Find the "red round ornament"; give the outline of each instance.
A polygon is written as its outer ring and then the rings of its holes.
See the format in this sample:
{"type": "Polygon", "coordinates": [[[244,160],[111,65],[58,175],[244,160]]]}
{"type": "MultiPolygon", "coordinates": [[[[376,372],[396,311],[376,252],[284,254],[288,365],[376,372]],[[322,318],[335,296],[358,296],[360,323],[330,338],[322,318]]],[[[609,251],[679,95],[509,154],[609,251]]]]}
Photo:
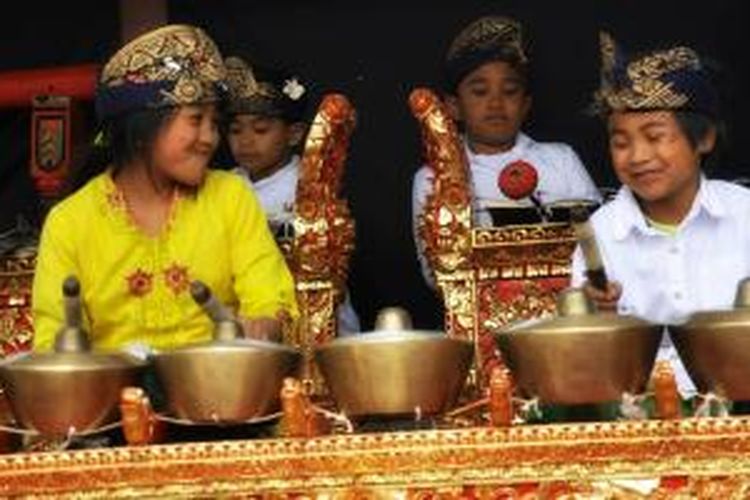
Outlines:
{"type": "Polygon", "coordinates": [[[501,171],[498,177],[498,186],[502,193],[508,198],[513,200],[517,200],[529,197],[534,193],[538,184],[538,174],[536,168],[528,162],[521,160],[517,160],[505,166],[501,171]]]}

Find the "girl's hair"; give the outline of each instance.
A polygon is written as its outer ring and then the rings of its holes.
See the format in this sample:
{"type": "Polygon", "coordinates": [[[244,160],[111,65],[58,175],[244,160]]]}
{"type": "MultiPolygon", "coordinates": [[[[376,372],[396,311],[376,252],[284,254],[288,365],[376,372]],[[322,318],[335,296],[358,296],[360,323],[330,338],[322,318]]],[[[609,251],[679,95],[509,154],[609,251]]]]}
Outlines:
{"type": "Polygon", "coordinates": [[[690,144],[695,149],[713,130],[716,135],[716,141],[713,149],[702,158],[701,166],[706,173],[714,170],[720,165],[726,149],[727,135],[725,124],[719,120],[702,113],[691,111],[674,111],[675,118],[681,130],[687,138],[690,144]]]}
{"type": "Polygon", "coordinates": [[[104,123],[100,127],[87,158],[78,168],[73,170],[68,179],[65,194],[71,194],[86,184],[89,180],[105,171],[110,166],[115,173],[128,163],[139,158],[147,159],[158,132],[174,113],[175,107],[164,107],[160,108],[139,110],[110,120],[104,123]]]}

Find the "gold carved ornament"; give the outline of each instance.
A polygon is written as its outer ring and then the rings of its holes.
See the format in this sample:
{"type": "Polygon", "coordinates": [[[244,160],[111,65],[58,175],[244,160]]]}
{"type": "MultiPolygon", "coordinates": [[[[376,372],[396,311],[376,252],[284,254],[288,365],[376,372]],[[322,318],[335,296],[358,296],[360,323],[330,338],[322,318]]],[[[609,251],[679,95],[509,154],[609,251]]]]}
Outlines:
{"type": "Polygon", "coordinates": [[[695,419],[522,426],[323,436],[310,439],[283,439],[179,444],[41,453],[26,453],[0,456],[0,496],[24,495],[53,498],[85,498],[162,497],[255,495],[259,498],[723,498],[746,498],[750,490],[750,420],[743,418],[702,418],[695,419]],[[652,483],[647,491],[631,489],[632,479],[652,483]]]}
{"type": "Polygon", "coordinates": [[[33,325],[31,311],[31,300],[33,276],[36,259],[35,251],[33,254],[20,256],[10,256],[0,258],[0,358],[30,349],[33,337],[33,325]]]}
{"type": "Polygon", "coordinates": [[[477,384],[484,387],[494,369],[503,365],[496,348],[492,331],[512,321],[545,315],[554,310],[554,300],[557,292],[568,285],[570,272],[570,258],[576,242],[571,226],[565,223],[550,223],[530,225],[512,225],[505,227],[473,227],[470,169],[464,146],[454,123],[440,99],[429,89],[416,89],[410,97],[411,111],[420,124],[426,162],[434,171],[433,190],[427,197],[422,213],[417,216],[418,234],[445,304],[445,329],[449,335],[472,339],[476,346],[477,384]]]}
{"type": "Polygon", "coordinates": [[[308,375],[313,368],[312,347],[332,340],[337,334],[337,307],[346,283],[349,257],[354,247],[354,223],[345,200],[339,197],[350,137],[355,127],[356,113],[347,98],[339,94],[328,94],[322,101],[308,133],[302,157],[294,211],[294,238],[288,253],[288,261],[295,278],[301,317],[291,343],[302,347],[305,352],[308,375]]]}
{"type": "Polygon", "coordinates": [[[445,304],[445,329],[449,336],[472,339],[476,346],[475,374],[477,369],[489,375],[491,367],[484,371],[485,359],[495,359],[493,339],[483,341],[478,337],[477,318],[476,276],[472,237],[472,196],[469,178],[469,165],[464,146],[453,120],[439,97],[429,89],[418,88],[411,93],[409,101],[412,113],[419,123],[421,129],[424,158],[434,174],[432,190],[426,198],[423,210],[417,217],[417,233],[445,304]]]}
{"type": "Polygon", "coordinates": [[[434,172],[433,190],[427,197],[424,208],[418,219],[418,232],[425,245],[425,252],[431,267],[436,273],[452,273],[461,269],[471,269],[471,234],[472,220],[471,197],[469,184],[468,161],[456,127],[440,99],[431,90],[420,88],[411,93],[409,101],[412,112],[421,127],[423,150],[426,162],[434,172]]]}
{"type": "Polygon", "coordinates": [[[448,335],[473,339],[473,297],[466,282],[473,280],[471,239],[472,221],[472,212],[468,165],[468,161],[456,127],[440,99],[430,89],[418,88],[411,93],[409,102],[412,113],[420,125],[424,157],[434,174],[432,192],[427,196],[422,213],[417,216],[417,233],[424,246],[424,252],[442,295],[446,309],[446,330],[448,335]]]}

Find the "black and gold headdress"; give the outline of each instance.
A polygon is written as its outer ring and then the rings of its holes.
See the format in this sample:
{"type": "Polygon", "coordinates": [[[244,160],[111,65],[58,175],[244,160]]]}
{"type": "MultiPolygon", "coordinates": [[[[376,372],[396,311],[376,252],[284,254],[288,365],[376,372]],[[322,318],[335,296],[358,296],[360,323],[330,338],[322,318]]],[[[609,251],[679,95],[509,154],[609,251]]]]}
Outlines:
{"type": "Polygon", "coordinates": [[[307,101],[306,90],[297,77],[266,71],[264,75],[262,70],[257,74],[242,58],[232,56],[226,58],[225,63],[227,70],[227,79],[229,94],[228,111],[233,114],[241,113],[280,117],[290,122],[302,120],[307,101]]]}
{"type": "Polygon", "coordinates": [[[692,110],[714,115],[717,111],[718,104],[716,93],[704,69],[697,53],[688,47],[680,46],[669,49],[649,52],[641,56],[630,59],[626,58],[612,37],[606,33],[600,33],[601,77],[600,87],[595,94],[595,108],[602,113],[614,111],[640,111],[664,109],[669,110],[692,110]]]}
{"type": "Polygon", "coordinates": [[[97,113],[101,119],[111,118],[138,109],[194,104],[216,101],[223,97],[226,72],[220,52],[213,41],[202,29],[187,25],[168,25],[139,36],[121,48],[103,68],[97,87],[96,102],[97,113]]]}
{"type": "Polygon", "coordinates": [[[454,89],[466,75],[485,63],[494,60],[503,60],[514,64],[525,65],[528,61],[524,46],[521,23],[508,17],[496,16],[487,16],[478,19],[471,23],[458,34],[449,47],[445,61],[446,83],[450,89],[454,89]]]}

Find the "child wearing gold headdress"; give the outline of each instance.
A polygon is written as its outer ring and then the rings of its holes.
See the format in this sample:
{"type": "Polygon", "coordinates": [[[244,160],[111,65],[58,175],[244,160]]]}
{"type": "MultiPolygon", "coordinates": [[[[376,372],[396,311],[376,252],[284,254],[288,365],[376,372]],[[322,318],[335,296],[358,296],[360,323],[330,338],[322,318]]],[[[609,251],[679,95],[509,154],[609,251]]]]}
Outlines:
{"type": "MultiPolygon", "coordinates": [[[[538,142],[522,132],[522,126],[531,106],[531,98],[529,85],[530,69],[520,23],[507,17],[482,17],[465,27],[452,42],[444,62],[444,84],[448,109],[463,131],[467,155],[471,171],[472,190],[475,203],[475,223],[487,225],[492,221],[484,208],[487,202],[508,199],[499,186],[500,175],[508,168],[521,162],[531,165],[537,171],[538,183],[534,195],[542,204],[565,200],[600,200],[599,192],[578,156],[570,146],[560,143],[538,142]]],[[[423,166],[414,176],[412,197],[414,234],[417,234],[417,223],[427,197],[432,192],[433,172],[428,166],[423,166]]],[[[419,244],[420,239],[415,237],[424,276],[429,284],[433,281],[419,244]]]]}
{"type": "MultiPolygon", "coordinates": [[[[299,149],[303,142],[307,128],[305,114],[308,104],[308,91],[298,77],[288,72],[267,67],[252,67],[240,57],[227,57],[226,62],[228,77],[229,92],[227,140],[231,154],[238,165],[233,171],[243,178],[257,195],[274,233],[278,235],[286,231],[290,231],[296,195],[300,163],[299,149]]],[[[338,309],[339,334],[360,332],[360,322],[347,291],[338,309]]]]}
{"type": "Polygon", "coordinates": [[[237,164],[234,172],[246,179],[257,195],[265,211],[271,226],[275,230],[292,219],[300,157],[298,151],[303,142],[307,128],[305,118],[308,102],[308,91],[298,77],[287,73],[258,67],[252,68],[240,57],[226,57],[229,91],[227,141],[233,158],[237,164]]]}
{"type": "MultiPolygon", "coordinates": [[[[638,316],[658,324],[676,324],[695,311],[731,307],[738,281],[750,274],[750,190],[735,184],[706,178],[702,166],[715,149],[720,120],[718,94],[697,52],[685,46],[651,51],[636,57],[626,57],[608,34],[601,34],[602,80],[595,101],[609,134],[609,149],[615,173],[623,185],[613,200],[599,209],[591,220],[610,282],[603,292],[586,283],[583,255],[577,250],[573,261],[573,286],[585,285],[585,290],[600,308],[638,316]]],[[[657,357],[671,361],[681,393],[686,399],[695,394],[695,388],[669,337],[665,335],[657,357]]]]}
{"type": "Polygon", "coordinates": [[[234,174],[208,169],[219,140],[217,105],[226,92],[224,63],[213,41],[198,27],[171,24],[140,36],[120,49],[103,68],[96,93],[97,114],[102,122],[109,158],[81,188],[53,208],[44,223],[33,290],[34,349],[48,350],[62,321],[61,283],[69,275],[76,275],[81,284],[85,318],[94,348],[117,349],[137,343],[156,349],[167,349],[211,338],[211,322],[190,296],[189,283],[198,279],[209,285],[218,299],[234,309],[249,336],[275,339],[280,334],[281,318],[297,314],[292,278],[271,235],[257,199],[234,174]]]}

